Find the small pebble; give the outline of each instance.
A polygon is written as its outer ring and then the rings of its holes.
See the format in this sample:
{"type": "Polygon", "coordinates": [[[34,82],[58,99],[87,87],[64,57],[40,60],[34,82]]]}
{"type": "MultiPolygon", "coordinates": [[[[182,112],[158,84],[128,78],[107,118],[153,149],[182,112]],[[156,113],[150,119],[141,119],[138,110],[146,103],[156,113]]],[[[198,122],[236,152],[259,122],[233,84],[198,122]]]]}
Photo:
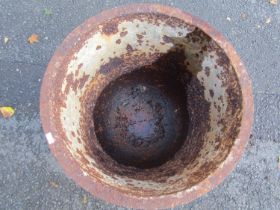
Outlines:
{"type": "Polygon", "coordinates": [[[271,18],[270,17],[266,19],[265,23],[268,24],[271,22],[271,18]]]}
{"type": "Polygon", "coordinates": [[[7,44],[9,42],[9,38],[5,36],[4,39],[4,44],[7,44]]]}
{"type": "Polygon", "coordinates": [[[247,15],[244,13],[241,14],[241,19],[243,20],[247,19],[247,15]]]}

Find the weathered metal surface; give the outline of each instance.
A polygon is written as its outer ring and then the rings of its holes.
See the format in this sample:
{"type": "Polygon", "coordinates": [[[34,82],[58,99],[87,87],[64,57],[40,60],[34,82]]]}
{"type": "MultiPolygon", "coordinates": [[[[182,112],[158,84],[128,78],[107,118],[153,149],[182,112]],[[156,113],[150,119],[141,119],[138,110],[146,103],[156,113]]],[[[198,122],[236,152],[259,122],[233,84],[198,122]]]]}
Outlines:
{"type": "Polygon", "coordinates": [[[77,183],[97,197],[119,205],[138,208],[166,208],[192,201],[215,187],[233,170],[247,143],[253,119],[253,103],[251,83],[242,62],[233,48],[222,36],[206,23],[178,9],[152,4],[135,4],[106,11],[90,19],[70,33],[55,53],[47,69],[42,86],[40,104],[42,122],[51,150],[66,172],[77,183]],[[143,73],[130,73],[141,68],[143,73]],[[160,96],[154,101],[155,95],[160,96]],[[173,84],[170,80],[179,82],[173,84]],[[128,93],[133,95],[127,98],[128,93]]]}
{"type": "Polygon", "coordinates": [[[108,85],[99,97],[94,110],[94,123],[96,136],[105,152],[118,162],[130,166],[135,166],[139,168],[151,168],[162,164],[173,157],[185,140],[188,126],[187,101],[184,88],[180,81],[179,75],[173,75],[167,72],[171,70],[163,66],[159,63],[143,67],[131,73],[122,76],[108,85]]]}

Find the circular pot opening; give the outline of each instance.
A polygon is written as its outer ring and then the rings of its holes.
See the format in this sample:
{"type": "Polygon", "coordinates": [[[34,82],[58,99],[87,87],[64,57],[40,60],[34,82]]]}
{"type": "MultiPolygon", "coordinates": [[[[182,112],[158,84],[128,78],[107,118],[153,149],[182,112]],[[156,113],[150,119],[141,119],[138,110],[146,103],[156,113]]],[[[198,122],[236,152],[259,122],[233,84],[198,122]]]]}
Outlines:
{"type": "MultiPolygon", "coordinates": [[[[251,125],[252,113],[248,113],[248,109],[252,110],[251,91],[247,93],[248,98],[244,98],[244,82],[239,82],[242,78],[236,64],[237,59],[232,60],[218,42],[216,37],[210,37],[205,31],[208,27],[199,22],[191,21],[189,16],[179,10],[158,6],[150,7],[142,6],[129,11],[125,8],[114,10],[110,19],[106,18],[112,13],[107,12],[87,22],[71,34],[57,52],[49,66],[44,81],[41,99],[41,112],[44,128],[51,143],[51,149],[68,173],[76,181],[95,195],[115,203],[139,208],[143,205],[157,207],[167,207],[166,201],[161,204],[161,199],[168,198],[172,205],[189,201],[206,192],[219,182],[213,181],[206,182],[211,186],[204,191],[198,186],[214,174],[222,169],[232,160],[236,161],[238,157],[233,156],[234,146],[240,144],[239,138],[245,113],[249,120],[242,138],[246,138],[251,125]],[[185,193],[186,198],[180,198],[181,193],[185,193]],[[114,197],[108,196],[113,191],[114,197]],[[165,8],[164,13],[160,8],[165,8]]],[[[221,179],[227,174],[223,172],[217,179],[221,179]]],[[[244,70],[244,80],[249,81],[244,70]]],[[[225,170],[231,170],[233,166],[225,170]]]]}
{"type": "MultiPolygon", "coordinates": [[[[160,195],[174,193],[191,187],[198,183],[215,171],[226,158],[237,137],[241,122],[242,98],[241,89],[235,71],[223,49],[205,33],[200,29],[186,23],[179,19],[157,14],[139,14],[132,17],[118,17],[118,31],[114,34],[107,33],[115,24],[114,19],[104,23],[99,36],[91,38],[93,48],[97,53],[101,62],[98,67],[95,61],[88,67],[96,70],[87,81],[88,83],[79,94],[80,117],[76,119],[80,126],[79,130],[69,129],[78,137],[85,150],[77,150],[78,154],[77,159],[82,158],[87,160],[85,169],[90,173],[98,171],[106,178],[102,181],[126,191],[148,195],[160,195]],[[96,47],[102,38],[105,39],[104,44],[96,47]],[[127,20],[131,21],[128,25],[127,20]]],[[[68,80],[66,75],[66,81],[69,88],[69,104],[78,91],[71,93],[72,80],[68,80]]],[[[65,107],[65,125],[69,125],[67,115],[72,109],[65,107]]],[[[87,71],[82,62],[78,70],[79,74],[84,75],[83,71],[87,71]]],[[[89,43],[82,47],[86,49],[91,47],[89,43]]],[[[89,55],[80,55],[82,59],[89,55]]]]}

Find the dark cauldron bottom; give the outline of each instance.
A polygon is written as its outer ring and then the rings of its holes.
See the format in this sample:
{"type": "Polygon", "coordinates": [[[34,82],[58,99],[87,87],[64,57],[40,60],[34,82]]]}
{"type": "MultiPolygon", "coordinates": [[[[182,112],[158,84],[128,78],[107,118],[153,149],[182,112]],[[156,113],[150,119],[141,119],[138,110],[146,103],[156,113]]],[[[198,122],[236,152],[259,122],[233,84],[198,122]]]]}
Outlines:
{"type": "Polygon", "coordinates": [[[150,67],[144,67],[137,70],[119,77],[105,88],[98,99],[94,112],[95,131],[98,139],[104,151],[119,163],[140,168],[148,168],[158,166],[170,159],[178,150],[186,138],[188,125],[187,97],[185,88],[181,81],[179,74],[175,75],[170,73],[168,69],[154,69],[150,67]]]}

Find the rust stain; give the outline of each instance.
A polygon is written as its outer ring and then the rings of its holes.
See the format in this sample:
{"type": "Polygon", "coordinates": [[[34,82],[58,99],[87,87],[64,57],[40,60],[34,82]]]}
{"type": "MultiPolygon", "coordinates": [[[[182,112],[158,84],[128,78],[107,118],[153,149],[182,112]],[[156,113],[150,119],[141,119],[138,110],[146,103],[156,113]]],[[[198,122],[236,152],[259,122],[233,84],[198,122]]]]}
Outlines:
{"type": "Polygon", "coordinates": [[[166,43],[171,43],[173,41],[171,37],[164,35],[163,37],[163,41],[166,43]]]}
{"type": "Polygon", "coordinates": [[[105,74],[107,73],[114,68],[115,68],[120,65],[124,62],[121,58],[116,57],[114,58],[110,58],[109,62],[105,64],[104,64],[101,66],[99,71],[101,71],[99,72],[105,74]]]}
{"type": "Polygon", "coordinates": [[[73,73],[69,74],[66,78],[67,83],[65,89],[64,94],[68,94],[70,90],[70,88],[75,92],[79,89],[77,88],[81,89],[83,88],[85,84],[89,77],[89,75],[86,75],[84,71],[82,78],[74,79],[74,75],[73,73]]]}
{"type": "Polygon", "coordinates": [[[126,49],[128,53],[132,52],[133,50],[132,46],[129,44],[128,43],[126,49]]]}
{"type": "Polygon", "coordinates": [[[128,31],[123,31],[120,33],[120,37],[123,37],[127,35],[128,33],[128,31]]]}
{"type": "Polygon", "coordinates": [[[67,83],[65,89],[64,94],[68,94],[70,90],[70,88],[74,80],[74,75],[72,74],[74,73],[70,74],[66,77],[66,81],[67,83]]]}
{"type": "Polygon", "coordinates": [[[86,165],[90,164],[90,162],[84,157],[84,153],[80,150],[79,149],[75,152],[77,152],[78,155],[79,153],[81,160],[81,162],[85,164],[86,165]]]}
{"type": "Polygon", "coordinates": [[[75,77],[77,77],[81,68],[83,67],[83,63],[80,63],[78,66],[77,70],[75,72],[75,77]]]}
{"type": "Polygon", "coordinates": [[[209,91],[211,97],[213,98],[214,96],[214,92],[211,88],[209,91]]]}
{"type": "Polygon", "coordinates": [[[207,67],[205,67],[205,73],[208,78],[210,75],[210,69],[207,65],[207,67]]]}
{"type": "Polygon", "coordinates": [[[139,43],[140,46],[143,42],[143,38],[144,36],[140,34],[136,34],[137,38],[137,42],[139,43]]]}
{"type": "Polygon", "coordinates": [[[116,42],[117,44],[121,44],[121,39],[117,39],[116,42]]]}
{"type": "Polygon", "coordinates": [[[108,21],[110,22],[106,22],[103,26],[102,29],[102,33],[108,36],[116,34],[118,31],[118,26],[117,22],[113,21],[108,21]]]}
{"type": "Polygon", "coordinates": [[[71,131],[71,134],[74,138],[76,136],[74,131],[71,131]]]}
{"type": "Polygon", "coordinates": [[[89,75],[85,75],[85,72],[83,75],[78,81],[79,87],[78,85],[79,89],[82,89],[87,81],[88,81],[89,77],[89,75]]]}

